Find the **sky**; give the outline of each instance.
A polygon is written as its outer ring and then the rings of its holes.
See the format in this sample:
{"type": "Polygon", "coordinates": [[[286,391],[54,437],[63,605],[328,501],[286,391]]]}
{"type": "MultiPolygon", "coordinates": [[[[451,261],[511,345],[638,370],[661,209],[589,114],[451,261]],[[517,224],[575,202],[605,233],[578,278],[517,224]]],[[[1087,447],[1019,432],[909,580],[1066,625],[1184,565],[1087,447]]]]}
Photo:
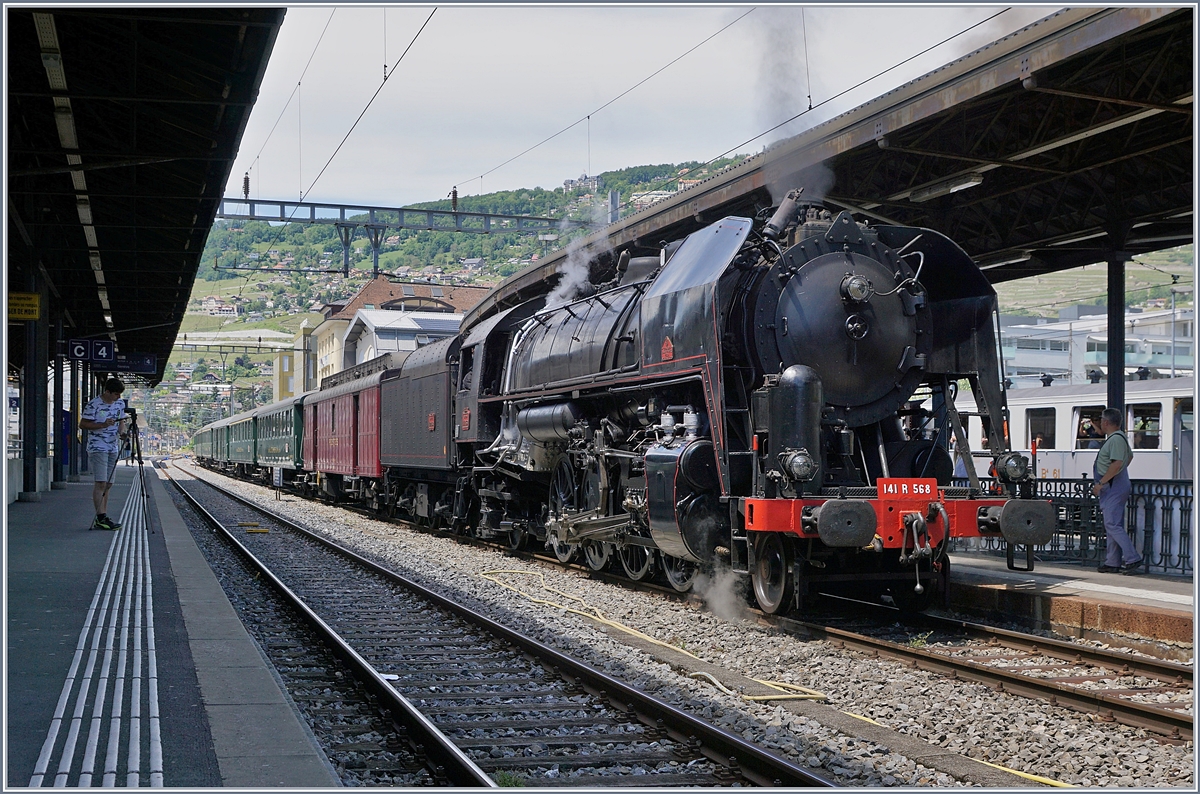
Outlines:
{"type": "Polygon", "coordinates": [[[486,6],[431,6],[305,6],[288,8],[232,171],[226,196],[242,195],[243,173],[251,172],[251,197],[399,206],[444,198],[455,185],[462,195],[520,188],[561,186],[564,179],[637,165],[712,159],[727,152],[754,153],[773,140],[810,128],[1058,10],[1049,6],[934,5],[930,6],[486,6]],[[1002,11],[1000,15],[839,98],[831,97],[1002,11]],[[807,108],[810,94],[815,108],[779,131],[755,137],[807,108]],[[582,122],[512,162],[503,163],[576,122],[582,122]],[[347,139],[346,134],[378,89],[378,94],[347,139]],[[383,82],[385,57],[391,75],[383,82]]]}

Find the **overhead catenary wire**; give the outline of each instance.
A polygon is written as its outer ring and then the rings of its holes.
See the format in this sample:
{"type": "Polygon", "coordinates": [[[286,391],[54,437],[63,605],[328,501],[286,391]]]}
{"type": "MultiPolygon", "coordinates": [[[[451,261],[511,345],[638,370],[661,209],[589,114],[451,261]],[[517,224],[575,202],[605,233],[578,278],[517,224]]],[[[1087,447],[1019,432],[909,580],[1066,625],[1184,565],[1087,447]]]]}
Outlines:
{"type": "MultiPolygon", "coordinates": [[[[365,115],[388,81],[384,78],[370,98],[345,135],[311,183],[307,189],[301,191],[299,199],[301,202],[308,195],[336,157],[354,130],[365,115]]],[[[438,9],[435,6],[426,19],[388,73],[393,73],[406,56],[431,20],[438,9]]],[[[268,247],[279,241],[287,224],[299,208],[298,206],[293,208],[285,222],[279,226],[279,230],[268,247]]],[[[242,289],[250,282],[248,275],[242,289]]]]}
{"type": "MultiPolygon", "coordinates": [[[[380,93],[386,84],[386,77],[380,84],[343,138],[313,181],[302,195],[301,199],[308,195],[332,162],[380,93]]],[[[388,73],[393,74],[403,60],[433,17],[438,9],[435,7],[392,67],[388,73]]]]}
{"type": "Polygon", "coordinates": [[[802,37],[804,51],[806,78],[806,82],[808,105],[810,111],[813,107],[812,100],[811,77],[809,67],[809,53],[807,44],[805,8],[801,7],[802,37]]]}
{"type": "Polygon", "coordinates": [[[295,88],[285,104],[250,166],[247,172],[253,171],[266,147],[296,94],[321,43],[337,8],[333,8],[330,14],[298,80],[295,88]]]}
{"type": "MultiPolygon", "coordinates": [[[[904,65],[996,18],[1009,11],[1012,7],[1007,7],[993,14],[889,67],[849,87],[810,107],[734,146],[703,163],[701,167],[709,165],[770,134],[812,111],[823,106],[904,65]]],[[[651,184],[651,191],[676,180],[679,176],[674,175],[651,184]]],[[[624,202],[619,206],[623,208],[630,202],[624,202]]]]}
{"type": "Polygon", "coordinates": [[[520,158],[586,121],[590,123],[591,116],[597,114],[633,91],[724,32],[755,11],[757,7],[753,7],[744,13],[649,75],[632,86],[581,118],[483,173],[466,179],[460,180],[458,184],[470,183],[479,180],[481,194],[483,178],[520,158]]]}

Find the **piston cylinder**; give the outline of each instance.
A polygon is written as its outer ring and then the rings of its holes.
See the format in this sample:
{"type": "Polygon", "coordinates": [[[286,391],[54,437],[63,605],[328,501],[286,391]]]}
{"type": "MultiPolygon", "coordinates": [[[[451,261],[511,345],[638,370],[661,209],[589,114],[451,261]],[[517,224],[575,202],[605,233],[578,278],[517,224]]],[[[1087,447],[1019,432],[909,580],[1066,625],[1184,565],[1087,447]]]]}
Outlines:
{"type": "Polygon", "coordinates": [[[582,414],[573,403],[559,403],[555,404],[532,406],[519,411],[516,418],[518,428],[522,436],[541,443],[551,443],[569,440],[571,428],[580,421],[582,414]]]}

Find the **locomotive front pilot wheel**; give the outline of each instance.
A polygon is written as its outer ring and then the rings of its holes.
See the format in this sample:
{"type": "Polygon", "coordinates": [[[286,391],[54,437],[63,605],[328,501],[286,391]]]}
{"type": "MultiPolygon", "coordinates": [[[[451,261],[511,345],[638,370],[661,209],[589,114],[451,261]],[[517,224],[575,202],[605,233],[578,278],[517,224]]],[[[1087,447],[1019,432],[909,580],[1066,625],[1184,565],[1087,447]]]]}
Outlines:
{"type": "Polygon", "coordinates": [[[752,575],[754,593],[760,609],[767,614],[785,614],[791,606],[794,583],[792,577],[793,556],[791,544],[778,533],[762,533],[755,542],[755,564],[752,575]]]}
{"type": "Polygon", "coordinates": [[[650,549],[644,546],[631,544],[618,549],[618,555],[625,573],[628,578],[634,581],[640,581],[649,577],[653,572],[654,555],[650,549]]]}
{"type": "Polygon", "coordinates": [[[681,558],[674,557],[663,553],[661,559],[664,574],[668,582],[676,591],[681,593],[690,591],[694,583],[697,568],[695,564],[681,558]]]}

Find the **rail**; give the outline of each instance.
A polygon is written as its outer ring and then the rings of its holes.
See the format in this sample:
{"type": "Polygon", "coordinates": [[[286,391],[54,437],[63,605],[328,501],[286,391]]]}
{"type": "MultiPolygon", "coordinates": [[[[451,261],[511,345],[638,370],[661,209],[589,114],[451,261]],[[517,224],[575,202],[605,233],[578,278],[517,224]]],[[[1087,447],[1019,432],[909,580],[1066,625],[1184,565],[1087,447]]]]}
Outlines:
{"type": "MultiPolygon", "coordinates": [[[[1193,482],[1189,480],[1132,480],[1132,493],[1126,507],[1126,527],[1132,534],[1136,548],[1143,556],[1144,572],[1191,578],[1193,574],[1192,539],[1193,482]]],[[[1094,481],[1089,478],[1073,479],[1043,479],[1034,481],[1034,496],[1051,500],[1058,509],[1058,524],[1050,541],[1033,549],[1037,559],[1048,562],[1098,564],[1105,559],[1106,537],[1097,499],[1090,492],[1094,481]]],[[[973,552],[1002,556],[1007,553],[1003,538],[984,538],[957,538],[952,541],[951,552],[973,552]]],[[[984,478],[979,482],[988,490],[996,480],[984,478]]],[[[966,479],[953,481],[955,485],[967,485],[966,479]]]]}
{"type": "MultiPolygon", "coordinates": [[[[234,493],[206,478],[197,478],[219,494],[253,510],[348,560],[365,571],[377,575],[494,636],[506,641],[589,694],[611,704],[619,711],[635,715],[637,720],[660,731],[662,736],[689,747],[713,762],[729,769],[734,776],[756,786],[837,787],[821,776],[747,740],[641,691],[636,687],[548,646],[356,553],[241,495],[234,493]]],[[[653,785],[653,776],[646,776],[646,784],[653,785]]]]}

